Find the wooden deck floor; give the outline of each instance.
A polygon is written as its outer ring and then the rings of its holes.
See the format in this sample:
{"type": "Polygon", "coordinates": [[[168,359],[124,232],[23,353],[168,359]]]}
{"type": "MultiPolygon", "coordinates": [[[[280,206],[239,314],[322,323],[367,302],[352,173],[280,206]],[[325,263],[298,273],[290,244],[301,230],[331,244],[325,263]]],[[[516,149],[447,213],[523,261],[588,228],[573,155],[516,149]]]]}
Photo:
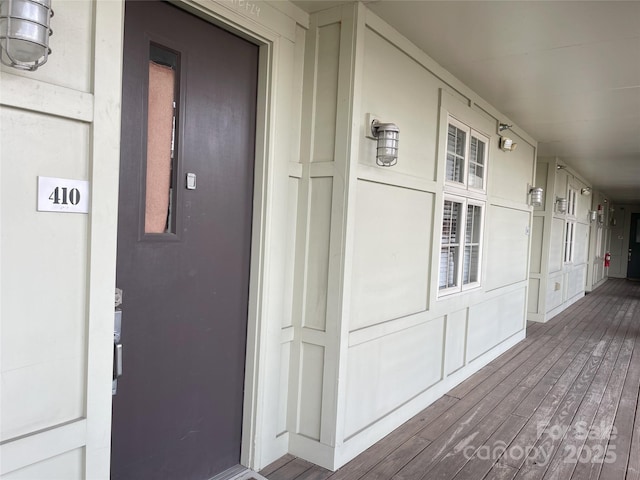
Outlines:
{"type": "Polygon", "coordinates": [[[468,480],[493,479],[556,479],[560,480],[615,479],[640,480],[640,417],[637,413],[640,382],[640,283],[612,279],[546,324],[528,324],[526,339],[508,351],[337,471],[331,472],[288,454],[259,472],[270,480],[374,480],[445,479],[468,480]]]}

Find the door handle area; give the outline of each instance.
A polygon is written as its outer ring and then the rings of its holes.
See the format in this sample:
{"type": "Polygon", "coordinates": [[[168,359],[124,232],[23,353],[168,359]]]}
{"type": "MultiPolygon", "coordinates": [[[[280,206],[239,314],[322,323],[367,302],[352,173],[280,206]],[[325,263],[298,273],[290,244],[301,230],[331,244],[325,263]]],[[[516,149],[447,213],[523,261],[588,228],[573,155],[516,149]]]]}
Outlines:
{"type": "Polygon", "coordinates": [[[114,380],[121,376],[123,372],[123,344],[114,344],[114,352],[113,375],[114,380]]]}
{"type": "Polygon", "coordinates": [[[123,374],[123,345],[120,343],[121,339],[122,317],[122,310],[116,310],[114,317],[114,335],[113,340],[114,344],[113,355],[113,365],[112,388],[112,395],[117,394],[117,379],[123,374]]]}

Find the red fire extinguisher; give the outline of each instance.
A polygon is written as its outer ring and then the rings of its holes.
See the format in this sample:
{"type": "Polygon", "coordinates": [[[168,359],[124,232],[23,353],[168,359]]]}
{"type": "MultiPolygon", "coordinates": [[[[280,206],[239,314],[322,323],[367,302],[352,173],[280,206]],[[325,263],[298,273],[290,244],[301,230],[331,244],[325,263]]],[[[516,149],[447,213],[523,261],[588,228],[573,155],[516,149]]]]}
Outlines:
{"type": "Polygon", "coordinates": [[[610,266],[611,254],[608,252],[607,252],[604,257],[604,267],[608,267],[610,266]]]}

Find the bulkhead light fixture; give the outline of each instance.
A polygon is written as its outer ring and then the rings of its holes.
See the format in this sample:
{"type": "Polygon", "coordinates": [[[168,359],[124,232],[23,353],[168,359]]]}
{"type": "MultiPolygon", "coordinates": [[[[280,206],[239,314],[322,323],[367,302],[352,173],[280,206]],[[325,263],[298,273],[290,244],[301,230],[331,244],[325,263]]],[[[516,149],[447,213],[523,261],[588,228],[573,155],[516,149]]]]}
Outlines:
{"type": "Polygon", "coordinates": [[[510,138],[501,136],[499,140],[499,148],[504,151],[506,152],[510,151],[514,151],[517,147],[517,143],[516,143],[510,138]]]}
{"type": "Polygon", "coordinates": [[[371,124],[371,133],[377,140],[377,146],[376,161],[377,165],[382,166],[389,167],[397,164],[399,139],[399,127],[392,123],[382,123],[377,120],[373,120],[371,124]]]}
{"type": "Polygon", "coordinates": [[[532,187],[529,189],[529,193],[531,197],[531,199],[530,204],[535,207],[539,207],[542,206],[543,200],[543,195],[544,189],[541,187],[532,187]]]}
{"type": "Polygon", "coordinates": [[[1,0],[0,5],[0,45],[1,49],[0,58],[1,63],[21,70],[34,71],[46,62],[51,51],[49,47],[49,38],[53,33],[50,27],[50,20],[54,13],[51,7],[51,0],[1,0]]]}
{"type": "Polygon", "coordinates": [[[563,214],[566,213],[568,204],[567,198],[556,197],[556,207],[558,212],[563,214]]]}
{"type": "Polygon", "coordinates": [[[581,189],[581,195],[589,196],[590,195],[592,191],[591,187],[585,187],[581,189]]]}

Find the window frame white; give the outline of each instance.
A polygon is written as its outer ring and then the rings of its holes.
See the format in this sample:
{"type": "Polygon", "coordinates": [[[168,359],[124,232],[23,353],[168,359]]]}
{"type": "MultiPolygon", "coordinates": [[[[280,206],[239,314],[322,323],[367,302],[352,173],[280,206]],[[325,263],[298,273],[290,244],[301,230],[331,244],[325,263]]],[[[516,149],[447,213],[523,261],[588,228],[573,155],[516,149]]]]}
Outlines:
{"type": "Polygon", "coordinates": [[[461,290],[463,291],[480,287],[481,286],[482,264],[482,259],[484,243],[484,229],[486,206],[486,202],[470,198],[468,197],[464,211],[465,219],[464,229],[465,237],[462,252],[462,264],[460,268],[464,273],[465,248],[470,244],[477,244],[478,249],[477,280],[466,284],[464,282],[464,278],[462,278],[461,290]],[[481,208],[478,236],[478,242],[466,242],[467,224],[468,209],[469,205],[481,208]]]}
{"type": "Polygon", "coordinates": [[[490,137],[473,128],[468,124],[447,112],[447,118],[444,148],[444,166],[443,170],[444,184],[444,193],[441,205],[442,211],[440,226],[440,243],[438,251],[437,290],[437,298],[441,299],[450,295],[480,288],[482,284],[483,271],[484,233],[487,204],[487,192],[488,172],[490,153],[490,137]],[[461,204],[461,217],[459,221],[459,233],[456,285],[451,287],[440,288],[442,277],[442,250],[444,246],[449,244],[443,244],[445,202],[452,202],[461,204]],[[465,284],[463,276],[465,259],[467,228],[468,206],[475,206],[481,208],[478,237],[478,242],[472,242],[478,249],[478,258],[476,276],[476,280],[465,284]],[[447,173],[449,150],[449,135],[450,125],[465,132],[464,159],[464,166],[462,174],[463,182],[447,179],[447,173]],[[471,147],[473,137],[483,144],[482,175],[482,187],[471,186],[469,180],[471,160],[471,147]]]}
{"type": "Polygon", "coordinates": [[[578,197],[578,189],[570,185],[569,184],[567,192],[567,206],[564,235],[563,258],[563,264],[571,264],[574,262],[575,254],[575,243],[576,217],[578,197]]]}
{"type": "Polygon", "coordinates": [[[567,199],[568,197],[567,206],[567,210],[566,214],[569,216],[574,217],[576,216],[577,208],[577,189],[573,187],[569,186],[568,191],[567,199]]]}
{"type": "Polygon", "coordinates": [[[487,178],[490,140],[488,136],[474,129],[467,124],[448,114],[447,119],[447,128],[444,148],[445,152],[444,165],[444,174],[445,188],[450,191],[458,191],[460,195],[475,194],[479,197],[486,197],[487,187],[487,178]],[[447,178],[447,166],[449,151],[448,146],[449,130],[450,124],[466,133],[464,152],[463,182],[454,181],[447,178]],[[484,144],[484,150],[482,184],[482,188],[470,186],[469,177],[471,158],[471,138],[475,138],[484,144]]]}
{"type": "Polygon", "coordinates": [[[572,220],[568,220],[565,222],[564,243],[563,256],[563,260],[564,264],[569,264],[573,263],[574,259],[575,251],[575,232],[576,222],[572,220]]]}
{"type": "Polygon", "coordinates": [[[439,298],[473,289],[479,288],[482,283],[482,277],[484,238],[484,229],[486,206],[486,202],[473,198],[453,194],[445,193],[442,204],[443,212],[440,224],[440,237],[438,271],[438,296],[439,298]],[[458,247],[457,269],[455,277],[456,281],[455,286],[450,287],[440,288],[442,277],[442,249],[446,246],[454,245],[450,243],[443,244],[442,240],[444,233],[444,214],[445,202],[449,202],[456,203],[461,205],[460,214],[458,222],[458,242],[454,244],[458,247]],[[463,276],[465,256],[465,250],[468,245],[466,240],[467,232],[467,219],[469,206],[479,207],[481,210],[478,236],[479,242],[470,242],[478,246],[477,280],[465,284],[463,276]]]}

